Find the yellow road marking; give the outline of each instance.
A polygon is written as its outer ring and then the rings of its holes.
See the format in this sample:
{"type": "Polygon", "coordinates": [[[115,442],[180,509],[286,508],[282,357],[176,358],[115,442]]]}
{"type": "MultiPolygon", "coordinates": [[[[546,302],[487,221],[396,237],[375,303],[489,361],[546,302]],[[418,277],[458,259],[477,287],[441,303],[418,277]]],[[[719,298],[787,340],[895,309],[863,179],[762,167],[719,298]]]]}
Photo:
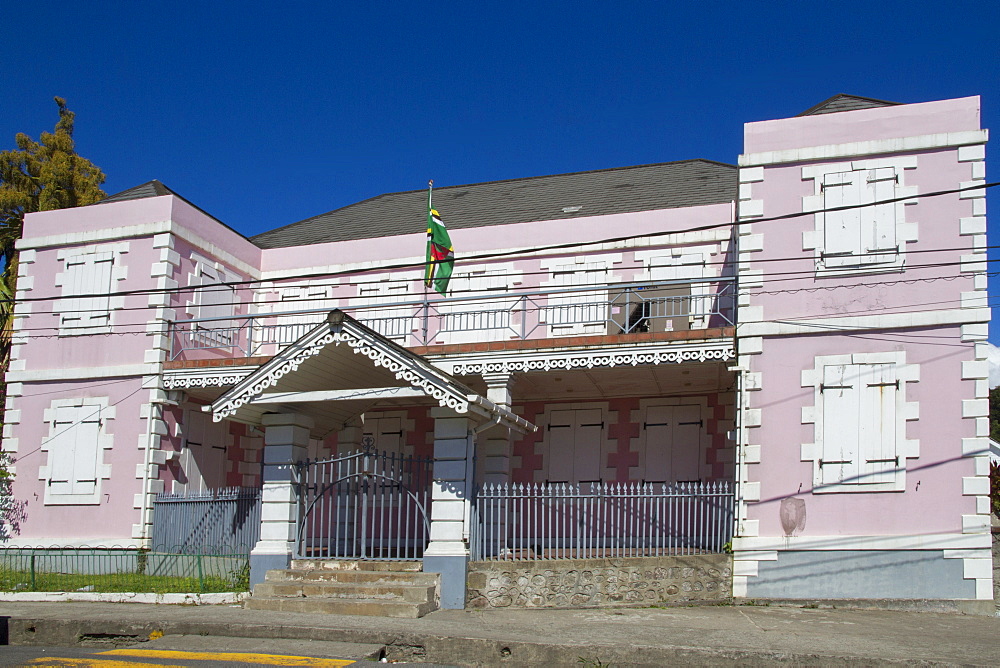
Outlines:
{"type": "Polygon", "coordinates": [[[195,652],[168,650],[125,649],[118,649],[99,653],[103,655],[132,656],[144,658],[227,661],[266,665],[287,666],[298,666],[314,668],[337,668],[357,663],[351,660],[312,657],[246,653],[208,652],[195,652]]]}
{"type": "Polygon", "coordinates": [[[184,666],[163,664],[146,663],[123,661],[107,660],[95,658],[70,658],[46,657],[29,661],[26,665],[37,666],[42,666],[63,667],[70,666],[110,668],[185,668],[184,666]]]}

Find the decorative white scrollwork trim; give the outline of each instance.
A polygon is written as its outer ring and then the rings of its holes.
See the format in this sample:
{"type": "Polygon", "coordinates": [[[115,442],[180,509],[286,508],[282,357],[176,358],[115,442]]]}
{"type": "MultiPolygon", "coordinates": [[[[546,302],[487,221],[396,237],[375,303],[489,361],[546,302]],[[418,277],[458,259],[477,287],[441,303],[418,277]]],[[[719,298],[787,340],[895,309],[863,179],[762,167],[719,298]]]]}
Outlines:
{"type": "Polygon", "coordinates": [[[566,357],[459,362],[454,363],[453,373],[457,375],[480,375],[488,373],[504,373],[538,371],[604,368],[610,368],[624,366],[655,365],[686,362],[727,361],[734,358],[735,350],[731,347],[703,347],[674,350],[596,353],[594,352],[566,357]]]}
{"type": "Polygon", "coordinates": [[[232,415],[243,406],[262,394],[265,390],[276,385],[282,377],[297,370],[302,363],[321,352],[327,345],[344,343],[351,347],[355,353],[365,355],[377,366],[385,368],[395,374],[396,378],[436,399],[441,406],[450,408],[460,413],[468,412],[470,403],[460,387],[452,387],[450,379],[423,359],[387,341],[374,332],[358,325],[347,319],[337,328],[325,324],[303,337],[298,345],[294,344],[248,377],[249,384],[241,388],[234,388],[235,394],[223,397],[222,404],[213,405],[213,420],[218,422],[232,415]]]}
{"type": "Polygon", "coordinates": [[[250,372],[234,373],[228,371],[224,373],[213,373],[194,375],[190,374],[184,375],[164,375],[163,382],[164,388],[168,390],[176,390],[194,388],[221,387],[235,385],[248,376],[250,372]]]}

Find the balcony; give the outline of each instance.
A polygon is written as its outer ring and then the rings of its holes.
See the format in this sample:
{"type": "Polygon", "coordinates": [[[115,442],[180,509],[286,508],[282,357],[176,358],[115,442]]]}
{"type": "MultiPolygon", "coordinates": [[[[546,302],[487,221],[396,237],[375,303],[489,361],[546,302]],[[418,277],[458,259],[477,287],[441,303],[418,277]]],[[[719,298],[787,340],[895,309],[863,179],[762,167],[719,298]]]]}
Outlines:
{"type": "Polygon", "coordinates": [[[227,358],[267,357],[301,337],[325,317],[328,312],[338,307],[384,336],[406,347],[429,347],[478,342],[549,340],[570,337],[590,337],[673,332],[683,339],[683,332],[734,326],[735,286],[732,278],[716,278],[699,281],[620,284],[522,292],[487,292],[468,297],[396,301],[374,304],[358,304],[356,300],[332,300],[328,307],[263,313],[240,317],[218,317],[174,321],[168,326],[171,345],[169,360],[175,362],[227,358]]]}

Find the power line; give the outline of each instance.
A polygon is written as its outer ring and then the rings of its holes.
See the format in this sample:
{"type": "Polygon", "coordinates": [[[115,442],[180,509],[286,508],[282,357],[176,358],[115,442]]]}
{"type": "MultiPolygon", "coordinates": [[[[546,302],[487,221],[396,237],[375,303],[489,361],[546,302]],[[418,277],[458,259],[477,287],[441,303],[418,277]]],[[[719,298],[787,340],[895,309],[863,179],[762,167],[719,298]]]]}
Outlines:
{"type": "MultiPolygon", "coordinates": [[[[234,306],[255,306],[285,304],[300,302],[333,301],[368,299],[388,296],[384,295],[323,296],[311,296],[273,301],[265,301],[253,300],[249,301],[215,302],[208,304],[145,305],[132,307],[80,309],[69,308],[45,310],[34,310],[24,315],[105,313],[112,312],[144,311],[162,308],[173,309],[189,307],[196,309],[207,307],[234,306]]],[[[781,282],[813,278],[817,278],[816,268],[778,272],[762,273],[753,278],[758,281],[781,282]]],[[[633,283],[625,283],[611,284],[604,281],[591,283],[579,283],[547,289],[556,290],[560,287],[584,292],[587,288],[604,289],[614,289],[614,286],[623,284],[648,286],[655,283],[670,284],[689,284],[680,279],[666,283],[655,281],[637,281],[633,283]]],[[[796,291],[809,290],[850,288],[862,286],[869,287],[892,284],[899,282],[922,280],[931,280],[927,278],[911,278],[893,282],[889,281],[882,281],[872,284],[870,275],[866,283],[839,284],[830,286],[816,286],[796,289],[796,291]]],[[[497,299],[497,292],[471,288],[463,290],[452,291],[452,294],[470,294],[470,299],[460,301],[476,301],[497,299]]],[[[898,271],[960,266],[968,262],[963,260],[954,261],[906,265],[898,271]]],[[[819,276],[824,279],[843,276],[854,277],[858,269],[853,266],[844,270],[832,270],[819,276]]],[[[698,283],[706,284],[732,282],[738,277],[721,275],[697,279],[698,283]]],[[[31,301],[49,301],[92,298],[81,295],[69,295],[57,297],[35,298],[31,301]]],[[[398,291],[389,296],[397,299],[422,296],[426,293],[409,291],[403,292],[398,291]]],[[[351,306],[358,309],[380,308],[394,304],[382,302],[380,303],[351,306]]],[[[226,318],[233,317],[256,317],[269,314],[249,314],[221,316],[226,318]]],[[[944,277],[934,277],[934,280],[955,280],[963,276],[955,275],[944,277]]],[[[607,273],[606,270],[581,270],[573,273],[607,273]]],[[[992,263],[1000,260],[984,258],[975,262],[992,263]]],[[[528,291],[522,291],[515,294],[536,294],[528,291]]],[[[766,292],[753,291],[752,294],[766,294],[766,292]]],[[[315,285],[310,287],[318,288],[330,286],[315,285]]],[[[287,286],[298,289],[305,286],[287,286]]],[[[551,274],[551,271],[537,273],[551,274]]],[[[435,304],[444,300],[434,300],[435,304]]],[[[27,331],[27,327],[18,331],[27,331]]],[[[516,272],[510,276],[517,276],[516,272]]]]}
{"type": "MultiPolygon", "coordinates": [[[[746,225],[786,220],[823,213],[830,213],[867,208],[878,205],[909,201],[929,197],[934,197],[996,187],[1000,182],[993,182],[890,199],[864,204],[826,208],[814,211],[794,212],[777,216],[756,218],[748,220],[713,223],[674,230],[606,238],[599,240],[581,242],[579,241],[463,256],[462,261],[533,255],[542,252],[557,250],[580,249],[590,246],[624,242],[639,238],[652,238],[731,227],[736,228],[746,225]]],[[[351,269],[328,272],[313,272],[281,277],[276,279],[251,279],[193,286],[179,286],[175,288],[142,289],[125,291],[66,295],[78,298],[182,293],[210,288],[235,289],[235,286],[248,286],[265,282],[285,281],[342,276],[369,274],[392,270],[425,267],[426,261],[390,264],[360,269],[351,269]]],[[[22,302],[48,300],[49,296],[16,300],[22,302]]]]}

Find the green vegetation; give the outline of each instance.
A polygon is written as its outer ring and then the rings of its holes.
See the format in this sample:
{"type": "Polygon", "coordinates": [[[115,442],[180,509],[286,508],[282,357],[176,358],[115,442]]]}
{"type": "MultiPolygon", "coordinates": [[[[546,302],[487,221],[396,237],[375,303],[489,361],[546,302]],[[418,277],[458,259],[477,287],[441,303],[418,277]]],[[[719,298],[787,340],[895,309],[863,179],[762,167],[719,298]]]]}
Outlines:
{"type": "Polygon", "coordinates": [[[157,552],[132,548],[0,548],[0,591],[53,592],[199,593],[245,591],[249,590],[249,561],[247,553],[205,554],[184,554],[157,552]]]}
{"type": "MultiPolygon", "coordinates": [[[[52,133],[42,132],[38,142],[22,132],[15,136],[16,149],[0,151],[0,250],[2,270],[0,277],[0,375],[7,370],[10,351],[12,317],[18,265],[15,243],[22,235],[24,214],[94,204],[105,198],[107,194],[99,187],[105,182],[105,175],[96,165],[76,153],[73,137],[75,114],[67,108],[65,99],[54,97],[60,117],[52,133]]],[[[4,407],[5,386],[0,379],[0,416],[4,407]]]]}
{"type": "Polygon", "coordinates": [[[93,592],[168,593],[199,593],[247,591],[248,581],[238,584],[231,579],[217,576],[204,576],[201,581],[196,577],[154,576],[132,573],[94,574],[38,573],[0,569],[0,591],[70,592],[82,591],[93,592]]]}

